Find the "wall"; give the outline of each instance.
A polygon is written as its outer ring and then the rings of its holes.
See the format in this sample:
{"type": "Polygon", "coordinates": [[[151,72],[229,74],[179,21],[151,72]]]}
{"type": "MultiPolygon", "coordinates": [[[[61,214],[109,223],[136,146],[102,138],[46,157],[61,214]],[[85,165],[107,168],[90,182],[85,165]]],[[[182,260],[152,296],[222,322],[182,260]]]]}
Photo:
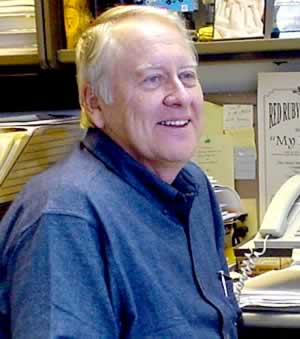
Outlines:
{"type": "Polygon", "coordinates": [[[260,61],[238,62],[214,63],[200,63],[199,69],[199,73],[204,93],[219,92],[252,92],[257,90],[257,73],[262,72],[279,72],[300,71],[300,60],[296,60],[282,61],[285,62],[279,65],[277,64],[281,62],[280,60],[275,63],[271,61],[260,61]]]}

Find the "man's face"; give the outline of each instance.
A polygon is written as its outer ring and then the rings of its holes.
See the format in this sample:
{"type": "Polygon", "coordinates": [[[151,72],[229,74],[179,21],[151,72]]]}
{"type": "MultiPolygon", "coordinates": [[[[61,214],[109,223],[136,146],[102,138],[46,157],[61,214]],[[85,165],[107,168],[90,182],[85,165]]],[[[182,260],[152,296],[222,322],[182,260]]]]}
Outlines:
{"type": "Polygon", "coordinates": [[[152,19],[145,19],[141,24],[134,21],[126,21],[118,27],[118,36],[123,46],[118,50],[117,63],[113,73],[113,103],[102,106],[103,130],[107,134],[133,157],[153,172],[158,173],[160,168],[168,166],[181,167],[191,158],[199,137],[202,121],[202,115],[203,97],[201,87],[197,79],[195,58],[180,33],[173,27],[152,19]]]}

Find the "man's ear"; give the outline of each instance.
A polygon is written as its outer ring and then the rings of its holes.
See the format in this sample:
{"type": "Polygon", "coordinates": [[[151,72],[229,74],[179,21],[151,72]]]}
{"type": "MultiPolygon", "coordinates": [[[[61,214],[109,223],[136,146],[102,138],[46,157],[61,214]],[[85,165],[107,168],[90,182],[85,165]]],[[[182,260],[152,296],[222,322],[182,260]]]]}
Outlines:
{"type": "Polygon", "coordinates": [[[83,102],[85,111],[88,116],[89,120],[97,127],[99,128],[103,128],[104,126],[103,112],[102,109],[104,104],[103,100],[95,95],[89,83],[86,83],[83,88],[83,102]]]}

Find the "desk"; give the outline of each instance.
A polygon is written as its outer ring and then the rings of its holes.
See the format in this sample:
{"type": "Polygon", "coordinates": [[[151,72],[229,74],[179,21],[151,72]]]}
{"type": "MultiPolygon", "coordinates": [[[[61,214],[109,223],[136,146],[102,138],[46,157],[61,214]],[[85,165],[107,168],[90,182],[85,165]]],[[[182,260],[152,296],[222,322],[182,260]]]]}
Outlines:
{"type": "Polygon", "coordinates": [[[266,335],[266,337],[274,339],[300,339],[300,313],[285,313],[270,311],[243,311],[243,321],[244,325],[242,329],[240,334],[239,339],[252,339],[259,335],[266,335]]]}

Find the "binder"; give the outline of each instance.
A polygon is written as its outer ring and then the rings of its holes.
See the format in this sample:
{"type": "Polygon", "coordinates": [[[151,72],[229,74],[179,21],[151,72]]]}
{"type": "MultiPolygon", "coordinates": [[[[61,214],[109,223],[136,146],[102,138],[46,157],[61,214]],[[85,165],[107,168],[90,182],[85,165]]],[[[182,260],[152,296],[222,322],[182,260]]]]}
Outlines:
{"type": "Polygon", "coordinates": [[[26,182],[33,176],[43,171],[65,156],[70,152],[76,142],[81,139],[83,132],[80,126],[78,117],[68,117],[66,118],[57,118],[41,121],[35,121],[19,123],[0,123],[0,204],[11,202],[16,196],[26,182]]]}

